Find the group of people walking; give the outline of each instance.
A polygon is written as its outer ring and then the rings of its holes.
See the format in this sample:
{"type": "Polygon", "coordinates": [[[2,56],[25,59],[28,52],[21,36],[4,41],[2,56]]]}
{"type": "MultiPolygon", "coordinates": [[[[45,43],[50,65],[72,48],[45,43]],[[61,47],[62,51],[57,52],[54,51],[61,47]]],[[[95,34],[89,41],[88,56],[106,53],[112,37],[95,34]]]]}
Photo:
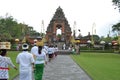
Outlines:
{"type": "MultiPolygon", "coordinates": [[[[44,67],[47,63],[49,60],[49,62],[54,58],[57,56],[57,50],[58,50],[57,46],[49,45],[50,46],[46,45],[45,45],[41,42],[36,43],[35,41],[33,48],[32,46],[30,53],[28,50],[29,50],[29,45],[26,43],[22,44],[22,49],[23,51],[18,54],[16,58],[16,63],[20,64],[19,65],[19,80],[32,80],[33,77],[34,79],[35,80],[42,80],[43,70],[44,72],[44,67]],[[34,74],[34,78],[33,76],[34,74]]],[[[10,58],[11,57],[6,57],[7,51],[8,50],[4,49],[2,51],[1,49],[0,58],[0,80],[8,80],[9,76],[8,73],[9,68],[8,70],[8,65],[9,65],[16,69],[17,71],[17,69],[13,63],[12,62],[10,58]]]]}

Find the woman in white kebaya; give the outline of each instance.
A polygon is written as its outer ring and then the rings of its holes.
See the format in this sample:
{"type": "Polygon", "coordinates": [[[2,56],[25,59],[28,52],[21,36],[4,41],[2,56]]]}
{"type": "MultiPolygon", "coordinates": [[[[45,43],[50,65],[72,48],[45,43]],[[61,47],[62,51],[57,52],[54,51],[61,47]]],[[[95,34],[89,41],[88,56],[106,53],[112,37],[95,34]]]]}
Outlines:
{"type": "Polygon", "coordinates": [[[42,44],[38,44],[38,51],[35,55],[34,53],[35,63],[35,72],[34,77],[35,75],[35,80],[42,80],[42,77],[44,69],[44,65],[48,63],[47,62],[46,54],[43,50],[43,45],[42,44]]]}

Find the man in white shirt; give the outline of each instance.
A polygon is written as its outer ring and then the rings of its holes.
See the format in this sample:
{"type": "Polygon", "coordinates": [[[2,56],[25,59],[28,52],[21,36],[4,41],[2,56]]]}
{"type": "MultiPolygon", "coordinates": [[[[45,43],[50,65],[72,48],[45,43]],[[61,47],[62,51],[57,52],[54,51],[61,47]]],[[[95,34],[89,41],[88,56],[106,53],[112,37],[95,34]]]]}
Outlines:
{"type": "Polygon", "coordinates": [[[35,42],[34,45],[31,49],[31,53],[35,55],[36,54],[38,53],[38,47],[35,42]]]}
{"type": "Polygon", "coordinates": [[[23,52],[19,53],[16,59],[16,63],[20,64],[19,65],[20,78],[19,76],[20,79],[18,80],[32,80],[32,68],[34,65],[34,60],[33,55],[28,52],[29,45],[25,43],[22,45],[23,52]]]}

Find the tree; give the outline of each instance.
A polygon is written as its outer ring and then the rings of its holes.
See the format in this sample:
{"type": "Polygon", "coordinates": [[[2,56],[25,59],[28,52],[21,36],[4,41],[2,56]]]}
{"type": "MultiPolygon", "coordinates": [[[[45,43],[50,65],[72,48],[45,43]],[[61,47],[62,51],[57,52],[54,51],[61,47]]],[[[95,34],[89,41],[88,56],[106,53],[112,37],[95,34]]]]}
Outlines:
{"type": "MultiPolygon", "coordinates": [[[[0,41],[4,41],[13,39],[13,40],[17,38],[22,39],[24,39],[22,38],[28,34],[31,36],[32,35],[33,27],[27,25],[22,23],[18,23],[12,16],[6,16],[5,18],[1,17],[0,18],[0,41]]],[[[37,33],[38,34],[36,31],[33,33],[37,33]]]]}
{"type": "Polygon", "coordinates": [[[102,36],[100,41],[105,41],[107,43],[111,43],[113,39],[112,37],[106,37],[102,36]]]}
{"type": "Polygon", "coordinates": [[[112,26],[112,31],[114,32],[118,32],[116,33],[120,34],[120,23],[118,23],[112,26]]]}
{"type": "Polygon", "coordinates": [[[118,8],[120,12],[120,0],[112,0],[114,6],[116,6],[115,9],[118,8]]]}

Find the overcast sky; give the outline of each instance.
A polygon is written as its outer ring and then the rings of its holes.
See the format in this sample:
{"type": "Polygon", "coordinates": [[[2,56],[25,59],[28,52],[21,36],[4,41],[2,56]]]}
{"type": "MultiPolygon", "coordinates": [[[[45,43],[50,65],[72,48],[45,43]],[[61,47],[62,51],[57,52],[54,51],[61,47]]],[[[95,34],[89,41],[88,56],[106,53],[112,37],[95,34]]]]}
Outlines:
{"type": "Polygon", "coordinates": [[[95,24],[94,27],[96,30],[96,34],[100,35],[101,36],[106,36],[111,28],[112,25],[118,22],[120,22],[120,14],[118,10],[114,9],[114,7],[112,1],[113,0],[0,0],[0,16],[5,16],[6,12],[7,13],[12,16],[14,16],[12,17],[18,20],[16,21],[23,23],[23,22],[28,25],[33,27],[34,29],[35,30],[39,32],[41,31],[42,21],[43,19],[44,21],[44,23],[45,31],[56,10],[59,6],[62,8],[66,18],[67,18],[68,21],[72,30],[73,30],[74,22],[75,20],[76,22],[75,28],[78,35],[78,29],[80,29],[82,35],[87,35],[90,31],[92,35],[92,28],[93,24],[95,24]]]}

